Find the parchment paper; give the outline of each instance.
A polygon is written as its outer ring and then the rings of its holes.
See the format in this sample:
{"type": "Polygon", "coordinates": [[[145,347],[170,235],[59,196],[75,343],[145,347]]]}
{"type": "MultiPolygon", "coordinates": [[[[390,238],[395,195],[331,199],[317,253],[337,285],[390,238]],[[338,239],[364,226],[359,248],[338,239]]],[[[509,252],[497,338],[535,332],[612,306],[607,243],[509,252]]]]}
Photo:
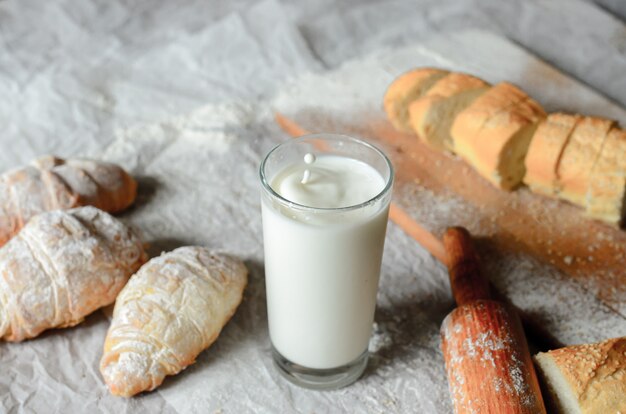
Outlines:
{"type": "MultiPolygon", "coordinates": [[[[170,2],[137,2],[135,7],[121,2],[24,2],[0,3],[0,26],[4,47],[0,52],[0,119],[4,125],[0,163],[3,169],[26,163],[36,155],[53,151],[61,156],[87,155],[119,162],[140,180],[140,193],[135,207],[120,217],[142,233],[153,255],[183,244],[202,244],[227,250],[245,259],[251,273],[243,304],[213,347],[200,355],[197,363],[175,378],[168,379],[159,390],[127,401],[108,395],[97,369],[108,321],[99,311],[78,327],[48,333],[30,342],[0,345],[0,412],[213,413],[330,413],[345,412],[392,413],[397,412],[446,413],[451,411],[438,340],[439,323],[452,306],[445,270],[419,246],[391,224],[385,254],[370,366],[362,380],[343,390],[321,393],[295,388],[281,379],[271,365],[266,322],[257,168],[263,154],[286,136],[273,125],[270,108],[277,103],[267,100],[287,78],[339,64],[344,58],[398,43],[418,45],[433,32],[456,29],[460,21],[497,27],[490,19],[457,1],[430,1],[417,8],[409,1],[342,9],[310,21],[331,3],[311,3],[306,13],[292,4],[285,8],[275,1],[237,2],[203,13],[204,1],[189,2],[187,9],[170,2]],[[297,14],[307,38],[292,24],[288,14],[297,14]],[[404,19],[382,26],[386,11],[404,19]],[[28,8],[28,19],[22,19],[24,8],[28,8]]],[[[616,25],[598,11],[580,3],[579,13],[602,23],[602,36],[596,39],[596,52],[605,63],[619,61],[621,54],[603,53],[616,25]]],[[[438,48],[436,38],[428,49],[435,61],[444,64],[449,50],[438,48]]],[[[533,25],[527,20],[501,12],[507,18],[520,21],[520,33],[533,25]]],[[[613,66],[607,64],[596,69],[591,80],[596,81],[613,66]]],[[[280,90],[283,94],[313,75],[304,75],[280,90]]],[[[371,106],[379,101],[360,102],[357,94],[349,104],[371,106]]],[[[585,59],[579,59],[573,70],[583,74],[585,59]]],[[[542,12],[542,7],[529,6],[528,15],[542,12]]],[[[541,84],[530,82],[531,93],[541,89],[541,84]]],[[[391,57],[395,54],[386,49],[378,58],[391,57]]],[[[563,40],[576,45],[577,36],[563,40]]]]}

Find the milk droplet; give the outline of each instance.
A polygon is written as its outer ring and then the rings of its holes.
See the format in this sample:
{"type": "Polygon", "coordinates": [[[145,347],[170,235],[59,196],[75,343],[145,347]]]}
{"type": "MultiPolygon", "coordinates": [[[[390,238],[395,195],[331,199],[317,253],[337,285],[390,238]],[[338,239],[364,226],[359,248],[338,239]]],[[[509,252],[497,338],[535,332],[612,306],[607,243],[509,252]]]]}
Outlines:
{"type": "MultiPolygon", "coordinates": [[[[316,158],[314,154],[310,153],[306,153],[308,154],[305,154],[304,159],[305,164],[309,165],[315,162],[316,158]]],[[[306,169],[303,174],[303,177],[301,181],[301,184],[306,184],[310,178],[311,172],[310,174],[310,170],[306,169]]]]}

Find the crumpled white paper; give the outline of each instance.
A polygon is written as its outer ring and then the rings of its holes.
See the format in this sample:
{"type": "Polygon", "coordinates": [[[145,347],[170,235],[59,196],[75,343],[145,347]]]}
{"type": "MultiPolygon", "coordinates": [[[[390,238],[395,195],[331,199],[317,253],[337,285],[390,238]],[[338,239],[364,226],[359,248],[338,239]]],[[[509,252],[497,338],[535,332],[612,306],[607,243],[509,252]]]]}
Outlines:
{"type": "MultiPolygon", "coordinates": [[[[347,57],[396,43],[420,45],[432,34],[429,50],[434,63],[454,65],[448,41],[435,39],[438,31],[476,23],[498,29],[493,20],[454,1],[428,1],[422,9],[410,1],[342,8],[315,19],[307,19],[335,6],[331,2],[307,3],[306,8],[270,0],[257,2],[234,1],[225,6],[197,0],[182,8],[177,2],[85,2],[24,0],[0,2],[0,33],[4,47],[0,51],[0,120],[3,126],[0,166],[4,169],[26,163],[36,155],[53,152],[62,156],[87,155],[119,162],[140,180],[140,192],[136,206],[120,217],[143,233],[153,255],[186,244],[201,244],[223,249],[244,258],[251,272],[244,302],[217,342],[199,356],[197,363],[153,392],[128,400],[109,396],[97,369],[108,322],[100,311],[75,328],[48,332],[37,339],[18,344],[0,344],[0,412],[213,413],[277,413],[398,412],[446,413],[451,411],[438,338],[439,324],[452,305],[445,269],[395,226],[389,226],[370,365],[363,379],[351,387],[331,392],[315,392],[293,387],[280,378],[271,364],[266,323],[257,168],[263,154],[286,137],[272,123],[267,96],[286,80],[304,71],[321,72],[323,65],[336,66],[347,57]],[[290,21],[291,13],[300,21],[302,33],[290,21]],[[383,24],[385,13],[401,18],[383,24]],[[28,19],[22,18],[20,6],[28,9],[28,19]]],[[[582,108],[624,119],[620,112],[591,92],[571,92],[566,81],[561,100],[572,101],[573,109],[582,108]]],[[[370,101],[355,101],[353,96],[331,96],[325,103],[329,108],[379,104],[377,88],[369,89],[370,101]]],[[[404,56],[387,50],[379,53],[380,71],[390,77],[403,65],[407,68],[419,62],[397,61],[390,70],[384,59],[404,56]]],[[[613,26],[595,10],[594,21],[602,22],[603,34],[594,53],[602,54],[613,26]]],[[[524,85],[539,94],[545,85],[530,78],[524,85]]],[[[594,70],[594,81],[611,69],[609,63],[594,70]]],[[[511,62],[501,59],[490,75],[508,77],[497,65],[511,62]]],[[[519,13],[544,14],[535,4],[519,13]]],[[[307,79],[307,75],[282,89],[283,94],[307,79]]],[[[574,68],[577,74],[585,71],[584,58],[574,68]]],[[[519,289],[544,288],[541,281],[519,289]]],[[[472,53],[461,56],[471,69],[472,53]]],[[[619,54],[602,56],[603,61],[620,58],[619,54]]],[[[607,328],[599,322],[596,334],[607,328]]],[[[505,22],[510,12],[499,12],[505,22]]],[[[580,292],[568,288],[571,297],[580,292]]],[[[546,102],[558,106],[558,100],[546,102]]]]}
{"type": "Polygon", "coordinates": [[[3,128],[1,141],[0,168],[5,169],[26,163],[37,154],[54,153],[65,156],[98,153],[113,139],[115,129],[146,122],[156,122],[162,118],[188,112],[207,103],[242,98],[251,99],[270,95],[285,79],[305,70],[314,70],[321,67],[277,0],[249,1],[230,2],[223,6],[210,2],[196,0],[184,6],[166,1],[157,2],[79,2],[62,0],[44,3],[25,0],[32,7],[25,11],[13,2],[0,2],[0,39],[4,47],[0,48],[0,118],[3,128]]]}

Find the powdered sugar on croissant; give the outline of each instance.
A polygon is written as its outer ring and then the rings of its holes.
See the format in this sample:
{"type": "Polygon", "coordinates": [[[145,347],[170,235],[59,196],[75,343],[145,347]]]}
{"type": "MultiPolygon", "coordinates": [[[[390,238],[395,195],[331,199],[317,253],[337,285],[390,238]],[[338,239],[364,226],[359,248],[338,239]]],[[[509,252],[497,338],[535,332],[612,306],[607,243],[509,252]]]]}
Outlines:
{"type": "Polygon", "coordinates": [[[137,184],[122,168],[114,164],[92,160],[71,159],[67,161],[53,156],[45,156],[34,161],[28,166],[12,170],[0,175],[0,247],[24,226],[30,218],[40,213],[57,209],[67,209],[85,205],[91,205],[109,212],[121,211],[133,203],[136,195],[137,184]]]}
{"type": "Polygon", "coordinates": [[[100,370],[112,394],[123,396],[131,396],[140,392],[153,389],[160,385],[166,376],[176,374],[195,361],[198,354],[213,343],[242,300],[243,291],[247,281],[247,269],[241,261],[225,255],[213,252],[203,247],[182,247],[153,259],[146,264],[133,276],[117,298],[112,323],[106,338],[100,370]]]}
{"type": "Polygon", "coordinates": [[[59,210],[40,214],[31,219],[25,227],[0,250],[0,338],[10,341],[19,341],[36,336],[43,331],[50,328],[72,326],[82,321],[85,316],[101,307],[112,303],[128,279],[147,260],[141,242],[125,225],[108,214],[93,207],[83,207],[65,211],[59,210]]]}

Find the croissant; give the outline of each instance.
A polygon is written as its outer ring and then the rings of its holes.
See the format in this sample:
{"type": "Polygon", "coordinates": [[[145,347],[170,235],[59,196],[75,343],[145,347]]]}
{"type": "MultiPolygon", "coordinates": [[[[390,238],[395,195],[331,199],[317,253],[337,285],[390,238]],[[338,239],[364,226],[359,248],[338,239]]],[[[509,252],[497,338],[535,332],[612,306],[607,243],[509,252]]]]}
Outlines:
{"type": "Polygon", "coordinates": [[[45,156],[34,161],[28,166],[6,172],[0,176],[0,247],[4,244],[24,226],[30,218],[45,211],[60,209],[68,209],[85,205],[91,205],[109,212],[118,212],[132,204],[136,195],[137,184],[122,168],[114,164],[99,161],[72,159],[67,161],[53,156],[45,156]]]}
{"type": "Polygon", "coordinates": [[[118,297],[114,309],[112,322],[106,337],[103,356],[100,363],[100,371],[112,394],[128,397],[143,391],[152,390],[161,384],[167,375],[175,375],[194,362],[198,354],[212,344],[241,301],[244,288],[247,282],[247,269],[241,261],[200,247],[182,247],[151,260],[133,275],[118,297]]]}
{"type": "Polygon", "coordinates": [[[24,228],[4,246],[0,250],[0,338],[10,341],[19,341],[36,336],[46,329],[74,326],[83,320],[85,316],[101,307],[112,303],[128,279],[147,259],[140,241],[127,227],[110,215],[93,207],[83,207],[70,210],[60,210],[43,213],[32,218],[24,228]]]}

